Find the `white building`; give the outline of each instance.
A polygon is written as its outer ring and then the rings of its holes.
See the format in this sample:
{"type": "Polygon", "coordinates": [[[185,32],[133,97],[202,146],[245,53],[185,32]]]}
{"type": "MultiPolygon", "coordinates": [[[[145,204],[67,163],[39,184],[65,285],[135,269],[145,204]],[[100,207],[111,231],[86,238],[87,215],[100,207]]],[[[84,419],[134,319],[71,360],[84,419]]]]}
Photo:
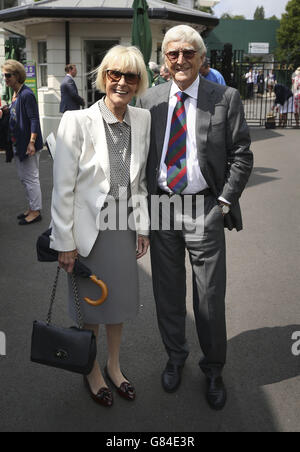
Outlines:
{"type": "MultiPolygon", "coordinates": [[[[76,81],[80,95],[85,98],[88,106],[95,102],[96,94],[87,75],[89,71],[99,65],[105,52],[115,44],[131,45],[131,33],[133,13],[132,5],[134,0],[43,0],[35,3],[29,0],[20,0],[18,7],[7,9],[0,11],[0,26],[5,30],[0,37],[0,64],[4,58],[3,48],[5,37],[7,31],[25,36],[27,60],[36,62],[38,69],[38,83],[39,107],[44,138],[52,131],[56,132],[61,116],[59,112],[60,94],[60,84],[65,74],[64,68],[67,63],[77,64],[78,74],[76,81]]],[[[159,61],[161,44],[166,30],[174,25],[186,23],[191,25],[204,35],[218,25],[218,19],[210,15],[188,7],[189,0],[180,0],[185,6],[177,5],[160,0],[148,0],[149,12],[153,41],[153,49],[152,60],[159,61]]],[[[218,1],[214,0],[200,0],[207,6],[212,6],[218,1]]]]}

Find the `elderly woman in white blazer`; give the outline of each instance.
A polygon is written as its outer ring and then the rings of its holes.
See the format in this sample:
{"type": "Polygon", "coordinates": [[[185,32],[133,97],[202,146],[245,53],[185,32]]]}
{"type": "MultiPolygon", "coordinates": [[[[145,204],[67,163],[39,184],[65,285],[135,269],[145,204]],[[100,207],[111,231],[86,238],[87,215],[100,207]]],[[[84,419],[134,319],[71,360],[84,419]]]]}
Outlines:
{"type": "MultiPolygon", "coordinates": [[[[123,323],[137,315],[139,306],[138,293],[137,260],[146,254],[149,244],[149,221],[147,204],[146,169],[150,138],[151,119],[148,111],[128,106],[134,96],[139,95],[147,89],[148,83],[147,71],[141,52],[135,47],[117,46],[110,50],[97,70],[96,87],[107,95],[87,110],[65,112],[58,131],[54,171],[54,186],[52,202],[52,225],[51,248],[59,251],[59,263],[68,273],[72,272],[77,257],[107,284],[109,293],[107,301],[102,306],[94,307],[82,302],[85,327],[94,331],[97,337],[100,323],[106,325],[108,345],[108,359],[105,371],[107,379],[124,399],[135,400],[135,389],[121,370],[119,356],[123,323]],[[130,198],[138,198],[139,210],[128,207],[130,198]],[[123,231],[124,215],[131,220],[131,226],[123,231]],[[118,226],[104,228],[107,219],[118,226]]],[[[96,361],[92,373],[84,379],[91,398],[100,404],[109,407],[113,405],[113,396],[96,361]]],[[[88,280],[77,278],[80,297],[99,298],[99,289],[88,280]]],[[[70,317],[76,318],[71,287],[69,293],[70,317]]]]}

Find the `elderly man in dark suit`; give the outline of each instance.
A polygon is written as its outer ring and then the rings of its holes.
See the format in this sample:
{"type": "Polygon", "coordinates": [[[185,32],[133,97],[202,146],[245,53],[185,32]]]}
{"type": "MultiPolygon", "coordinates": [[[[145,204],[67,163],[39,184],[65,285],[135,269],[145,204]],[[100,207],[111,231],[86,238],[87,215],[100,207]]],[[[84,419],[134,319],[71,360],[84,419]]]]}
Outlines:
{"type": "Polygon", "coordinates": [[[81,106],[84,107],[85,103],[84,99],[79,96],[77,87],[75,82],[75,78],[77,74],[77,69],[76,65],[68,64],[65,69],[66,75],[61,85],[61,95],[60,112],[64,113],[67,111],[79,110],[81,106]]]}
{"type": "MultiPolygon", "coordinates": [[[[234,89],[216,84],[199,77],[199,71],[206,53],[205,45],[200,35],[191,27],[184,25],[173,28],[166,34],[163,45],[163,53],[173,81],[150,89],[138,102],[139,106],[150,110],[152,117],[151,144],[147,171],[149,195],[153,196],[164,194],[172,198],[176,195],[183,199],[191,194],[194,208],[200,198],[204,199],[204,230],[202,234],[187,232],[184,228],[180,231],[161,227],[151,233],[151,252],[154,292],[160,331],[169,359],[162,377],[163,388],[168,392],[175,392],[181,383],[182,371],[189,352],[185,334],[186,310],[186,278],[185,257],[188,250],[193,271],[194,311],[196,325],[202,352],[200,366],[207,379],[206,399],[213,409],[220,410],[225,406],[227,395],[222,373],[226,360],[227,342],[225,312],[226,272],[225,239],[224,228],[242,230],[242,223],[239,199],[246,185],[253,166],[253,155],[250,149],[250,138],[239,93],[234,89]]],[[[164,214],[164,209],[160,210],[160,225],[164,214]]]]}

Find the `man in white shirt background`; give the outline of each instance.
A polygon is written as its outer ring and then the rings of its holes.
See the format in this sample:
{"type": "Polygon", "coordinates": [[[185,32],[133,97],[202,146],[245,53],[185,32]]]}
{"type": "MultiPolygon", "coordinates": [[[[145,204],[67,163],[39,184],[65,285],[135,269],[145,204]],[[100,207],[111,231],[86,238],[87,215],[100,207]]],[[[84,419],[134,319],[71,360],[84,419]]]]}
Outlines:
{"type": "Polygon", "coordinates": [[[247,85],[247,98],[249,99],[253,99],[254,95],[254,89],[255,75],[253,71],[253,68],[250,68],[248,74],[247,72],[245,76],[247,85]]]}

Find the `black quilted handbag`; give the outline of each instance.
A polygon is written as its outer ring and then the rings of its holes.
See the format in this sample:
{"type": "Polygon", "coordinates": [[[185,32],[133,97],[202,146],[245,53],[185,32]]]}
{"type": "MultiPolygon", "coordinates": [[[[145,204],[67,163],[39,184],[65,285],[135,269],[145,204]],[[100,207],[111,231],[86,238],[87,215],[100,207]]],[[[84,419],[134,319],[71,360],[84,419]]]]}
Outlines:
{"type": "Polygon", "coordinates": [[[71,275],[73,289],[77,313],[78,327],[64,328],[52,325],[52,312],[55,299],[60,270],[58,266],[55,280],[52,292],[50,306],[46,322],[35,321],[33,325],[31,352],[31,361],[35,363],[57,368],[84,375],[90,374],[93,368],[97,353],[96,338],[92,331],[83,329],[83,322],[76,282],[74,274],[71,275]]]}

